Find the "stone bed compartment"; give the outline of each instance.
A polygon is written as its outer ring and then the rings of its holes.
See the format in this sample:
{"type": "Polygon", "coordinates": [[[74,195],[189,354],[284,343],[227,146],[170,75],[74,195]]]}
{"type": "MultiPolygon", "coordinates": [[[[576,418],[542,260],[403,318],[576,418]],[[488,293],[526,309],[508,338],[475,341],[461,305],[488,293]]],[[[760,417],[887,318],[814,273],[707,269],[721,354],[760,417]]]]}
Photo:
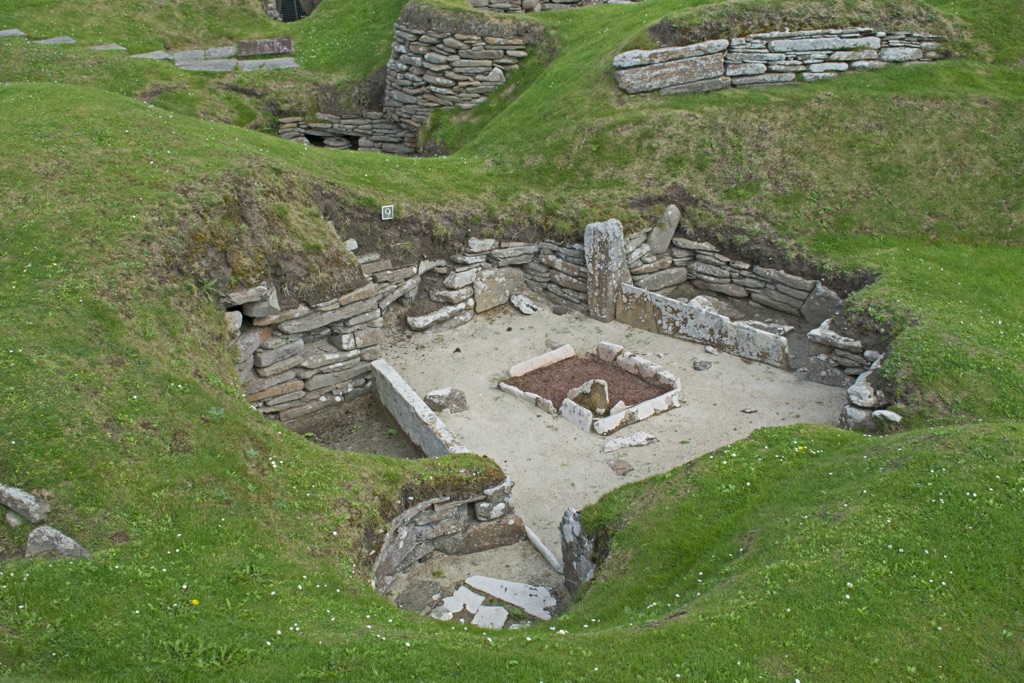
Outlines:
{"type": "MultiPolygon", "coordinates": [[[[627,351],[622,346],[609,342],[601,342],[597,345],[596,354],[601,361],[611,363],[633,375],[664,388],[665,392],[653,398],[631,406],[612,406],[608,415],[598,415],[573,399],[582,397],[571,392],[557,409],[550,400],[531,392],[524,391],[503,381],[497,385],[500,390],[522,399],[552,414],[560,415],[586,432],[592,431],[603,436],[680,406],[681,399],[681,380],[657,364],[627,351]]],[[[531,372],[542,369],[576,356],[574,349],[568,344],[515,365],[509,370],[509,377],[519,377],[531,372]]],[[[580,387],[584,393],[593,386],[593,380],[580,387]]]]}

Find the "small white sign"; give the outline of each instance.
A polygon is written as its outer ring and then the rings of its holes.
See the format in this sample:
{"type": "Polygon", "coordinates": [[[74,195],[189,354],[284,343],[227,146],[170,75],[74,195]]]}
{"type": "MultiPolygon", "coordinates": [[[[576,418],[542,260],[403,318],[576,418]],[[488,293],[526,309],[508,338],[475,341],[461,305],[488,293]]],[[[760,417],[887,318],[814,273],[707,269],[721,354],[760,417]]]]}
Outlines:
{"type": "Polygon", "coordinates": [[[394,217],[394,206],[392,205],[381,206],[381,220],[392,220],[394,217]]]}

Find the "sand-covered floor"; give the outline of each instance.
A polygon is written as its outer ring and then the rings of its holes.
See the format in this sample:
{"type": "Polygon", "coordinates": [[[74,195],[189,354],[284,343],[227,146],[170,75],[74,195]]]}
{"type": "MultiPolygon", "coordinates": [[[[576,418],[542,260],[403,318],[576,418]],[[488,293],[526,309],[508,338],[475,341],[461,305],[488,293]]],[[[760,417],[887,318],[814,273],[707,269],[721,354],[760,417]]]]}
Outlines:
{"type": "Polygon", "coordinates": [[[702,346],[634,329],[618,323],[601,323],[574,311],[560,316],[553,314],[551,304],[535,296],[542,312],[526,317],[508,306],[476,317],[468,324],[433,336],[418,335],[390,348],[385,357],[421,396],[431,390],[451,386],[466,392],[469,411],[439,416],[470,451],[492,457],[515,482],[514,499],[518,514],[560,558],[559,522],[566,507],[582,508],[618,486],[669,470],[744,437],[757,428],[804,422],[834,424],[846,399],[845,390],[809,382],[804,374],[785,371],[722,354],[712,357],[702,346]],[[611,341],[659,364],[682,379],[683,406],[605,437],[582,431],[562,418],[550,415],[495,388],[511,366],[560,344],[571,344],[578,354],[593,352],[598,341],[611,341]],[[657,437],[657,444],[603,453],[606,440],[641,430],[657,437]],[[625,460],[635,469],[619,477],[605,461],[614,458],[625,460]],[[693,370],[693,360],[711,361],[710,370],[693,370]]]}

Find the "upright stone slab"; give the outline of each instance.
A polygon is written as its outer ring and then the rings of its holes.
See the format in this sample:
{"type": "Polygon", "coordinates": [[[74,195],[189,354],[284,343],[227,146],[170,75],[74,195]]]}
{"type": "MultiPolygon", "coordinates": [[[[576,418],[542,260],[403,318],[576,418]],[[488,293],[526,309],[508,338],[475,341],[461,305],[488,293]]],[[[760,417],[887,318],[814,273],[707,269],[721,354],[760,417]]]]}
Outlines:
{"type": "Polygon", "coordinates": [[[587,287],[589,315],[602,322],[615,320],[617,303],[622,283],[632,282],[629,273],[622,225],[617,219],[611,219],[604,222],[590,224],[585,228],[584,243],[588,277],[587,287]]]}
{"type": "Polygon", "coordinates": [[[666,253],[671,245],[671,241],[675,234],[677,228],[681,219],[681,214],[679,209],[674,204],[667,207],[662,217],[652,231],[648,238],[646,243],[650,248],[650,254],[657,255],[666,253]]]}
{"type": "Polygon", "coordinates": [[[563,569],[564,582],[567,589],[571,594],[575,594],[582,586],[593,578],[596,565],[593,560],[593,543],[583,532],[580,520],[579,513],[574,509],[570,508],[565,511],[560,526],[562,541],[563,569]]]}

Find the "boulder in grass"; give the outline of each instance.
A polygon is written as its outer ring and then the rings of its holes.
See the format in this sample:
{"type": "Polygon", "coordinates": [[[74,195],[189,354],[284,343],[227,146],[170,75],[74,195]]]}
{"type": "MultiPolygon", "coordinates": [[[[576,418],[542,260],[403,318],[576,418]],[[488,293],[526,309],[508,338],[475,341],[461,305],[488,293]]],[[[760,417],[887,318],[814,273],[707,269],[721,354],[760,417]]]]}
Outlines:
{"type": "Polygon", "coordinates": [[[73,539],[60,532],[52,527],[44,525],[36,528],[28,535],[25,557],[47,556],[66,557],[91,557],[90,553],[73,539]]]}
{"type": "Polygon", "coordinates": [[[49,504],[40,500],[35,496],[16,487],[0,485],[0,504],[31,522],[38,524],[45,520],[50,511],[49,504]]]}

